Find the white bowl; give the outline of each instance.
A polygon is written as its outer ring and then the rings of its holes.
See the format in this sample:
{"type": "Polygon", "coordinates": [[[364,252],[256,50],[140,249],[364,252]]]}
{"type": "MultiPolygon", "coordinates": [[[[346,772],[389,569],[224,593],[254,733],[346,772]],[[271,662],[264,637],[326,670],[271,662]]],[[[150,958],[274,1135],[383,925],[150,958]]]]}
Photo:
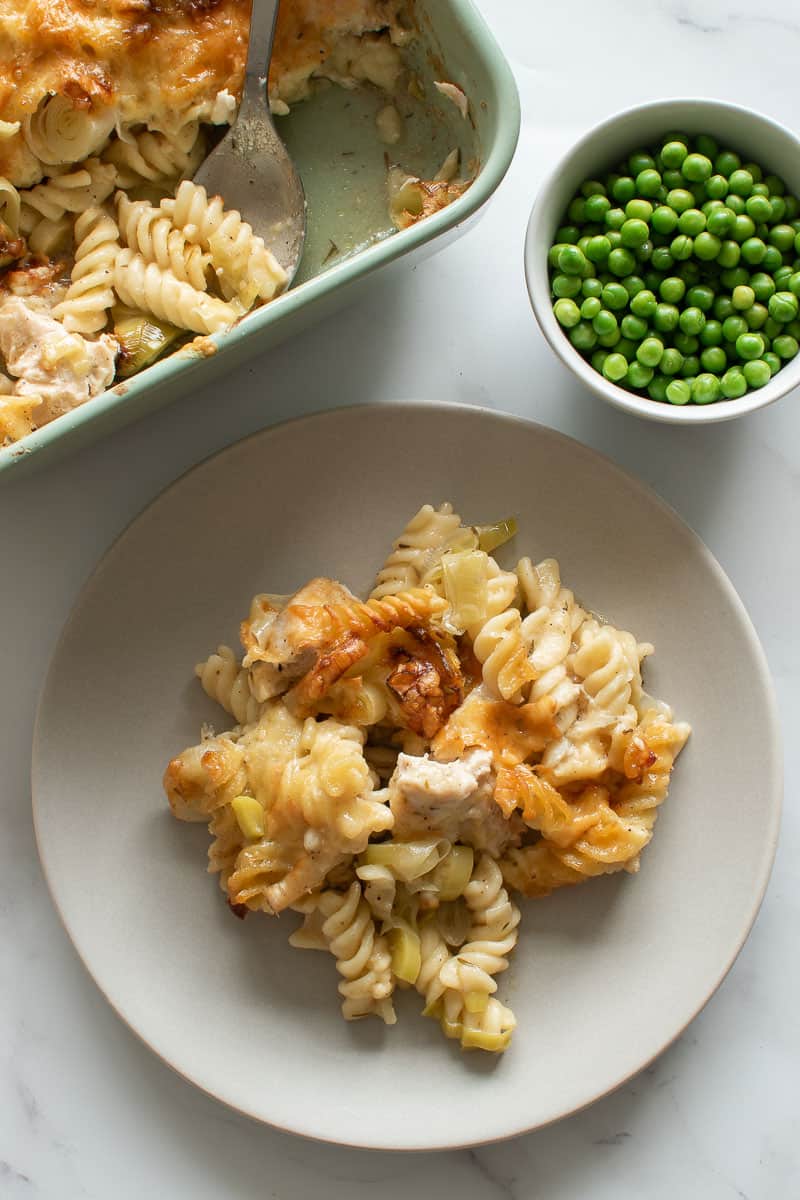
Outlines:
{"type": "Polygon", "coordinates": [[[778,831],[782,763],[775,703],[763,651],[733,587],[704,545],[652,492],[589,449],[542,426],[483,410],[432,403],[359,407],[306,418],[257,434],[200,465],[163,493],[117,540],[83,590],[55,652],[39,711],[34,750],[33,791],[37,839],[49,886],[76,949],[113,1007],[154,1051],[200,1088],[258,1119],[317,1138],[376,1148],[428,1150],[502,1139],[570,1113],[622,1083],[668,1045],[702,1007],[727,973],[754,920],[768,878],[778,831]],[[646,686],[694,727],[638,876],[618,874],[523,905],[520,944],[500,985],[520,1024],[502,1060],[464,1054],[421,1014],[417,992],[402,993],[397,1026],[341,1020],[332,958],[293,950],[286,942],[297,917],[232,919],[215,880],[206,875],[207,831],[172,820],[160,782],[165,763],[220,714],[193,677],[193,664],[221,640],[235,644],[238,621],[256,590],[290,591],[314,573],[331,573],[366,588],[390,541],[420,503],[449,498],[469,523],[517,514],[520,534],[505,554],[559,555],[565,578],[584,602],[657,645],[645,668],[646,686]]]}
{"type": "Polygon", "coordinates": [[[622,111],[588,131],[574,146],[542,185],[530,217],[525,247],[525,268],[528,289],[536,318],[549,344],[565,364],[597,395],[617,407],[653,420],[671,423],[712,423],[728,420],[768,406],[800,384],[800,354],[788,363],[763,388],[746,393],[742,398],[705,405],[676,406],[631,393],[605,379],[571,344],[554,316],[546,256],[571,198],[586,179],[599,177],[611,170],[616,162],[638,148],[649,145],[671,129],[680,129],[691,134],[708,133],[747,159],[751,159],[782,178],[791,192],[800,198],[800,141],[790,130],[762,114],[715,99],[662,99],[622,111]]]}

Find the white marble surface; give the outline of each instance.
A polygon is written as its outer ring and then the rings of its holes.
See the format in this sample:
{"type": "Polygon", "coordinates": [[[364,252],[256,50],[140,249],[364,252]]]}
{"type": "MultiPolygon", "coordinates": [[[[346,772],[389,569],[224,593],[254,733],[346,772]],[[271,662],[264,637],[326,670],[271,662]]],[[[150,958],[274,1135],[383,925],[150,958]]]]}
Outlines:
{"type": "Polygon", "coordinates": [[[570,6],[483,0],[483,9],[514,66],[522,95],[523,133],[511,173],[481,223],[463,240],[382,291],[232,377],[223,389],[198,394],[37,476],[22,480],[0,494],[2,674],[0,678],[0,761],[2,765],[0,867],[0,1198],[139,1200],[144,1195],[202,1200],[301,1200],[321,1192],[332,1200],[442,1195],[550,1200],[644,1198],[651,1200],[792,1200],[800,1186],[798,899],[792,879],[800,847],[800,826],[793,786],[800,765],[794,731],[799,717],[796,600],[800,586],[800,395],[734,424],[683,431],[628,418],[582,393],[549,352],[530,315],[522,277],[522,233],[537,182],[565,147],[594,121],[625,105],[659,95],[705,93],[750,104],[800,129],[800,96],[794,82],[800,45],[800,9],[784,0],[748,6],[725,0],[574,1],[570,6]],[[781,845],[768,897],[749,941],[722,989],[674,1047],[626,1088],[568,1121],[515,1141],[471,1152],[405,1156],[355,1152],[308,1143],[255,1125],[202,1096],[153,1057],[114,1016],[76,958],[54,912],[38,865],[30,817],[28,751],[36,699],[55,639],[81,582],[112,537],[166,484],[194,462],[268,422],[342,402],[387,400],[417,394],[501,408],[551,424],[597,447],[655,487],[703,535],[736,584],[765,643],[784,714],[789,784],[781,845]]]}

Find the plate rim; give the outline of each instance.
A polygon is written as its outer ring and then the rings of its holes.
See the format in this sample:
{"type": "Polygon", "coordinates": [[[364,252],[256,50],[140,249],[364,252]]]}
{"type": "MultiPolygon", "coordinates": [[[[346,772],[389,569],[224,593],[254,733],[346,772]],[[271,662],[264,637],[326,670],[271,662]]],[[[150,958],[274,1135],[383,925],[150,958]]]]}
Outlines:
{"type": "Polygon", "coordinates": [[[202,1093],[248,1119],[287,1134],[345,1148],[404,1153],[421,1153],[464,1149],[496,1144],[545,1128],[584,1111],[635,1078],[673,1045],[711,1000],[725,980],[748,939],[761,908],[771,876],[780,834],[784,784],[782,728],[773,679],[761,640],[744,603],[722,565],[693,527],[654,489],[601,452],[558,430],[528,418],[478,405],[417,398],[347,404],[267,425],[212,452],[158,490],[109,542],[78,589],[52,650],[36,704],[31,747],[31,803],[34,834],[39,862],[56,914],[81,964],[117,1017],[160,1062],[202,1093]],[[328,423],[357,414],[407,413],[410,409],[416,412],[478,417],[523,428],[537,436],[552,437],[588,459],[599,460],[612,474],[661,509],[666,518],[687,534],[717,579],[746,632],[765,698],[769,733],[765,795],[768,799],[765,844],[758,867],[758,880],[741,933],[706,994],[695,1005],[686,1020],[633,1069],[609,1083],[578,1104],[568,1105],[544,1120],[520,1124],[498,1136],[411,1144],[371,1140],[346,1140],[297,1126],[289,1126],[245,1108],[224,1094],[205,1085],[168,1058],[125,1015],[92,970],[60,904],[43,849],[37,798],[40,785],[37,761],[42,735],[42,712],[58,657],[89,590],[100,576],[113,552],[137,523],[169,493],[202,468],[252,442],[265,440],[289,427],[328,423]]]}

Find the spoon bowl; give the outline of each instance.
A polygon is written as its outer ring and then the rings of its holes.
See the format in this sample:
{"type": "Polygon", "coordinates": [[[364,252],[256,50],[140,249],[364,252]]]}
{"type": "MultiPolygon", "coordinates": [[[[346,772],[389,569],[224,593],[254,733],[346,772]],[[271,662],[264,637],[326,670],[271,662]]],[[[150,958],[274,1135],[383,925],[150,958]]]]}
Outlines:
{"type": "Polygon", "coordinates": [[[194,182],[205,187],[209,195],[222,195],[226,208],[238,210],[242,217],[265,242],[287,274],[289,284],[298,268],[304,244],[306,223],[306,205],[302,182],[286,149],[274,126],[267,97],[267,80],[279,0],[253,0],[246,70],[241,103],[235,122],[195,173],[194,182]]]}

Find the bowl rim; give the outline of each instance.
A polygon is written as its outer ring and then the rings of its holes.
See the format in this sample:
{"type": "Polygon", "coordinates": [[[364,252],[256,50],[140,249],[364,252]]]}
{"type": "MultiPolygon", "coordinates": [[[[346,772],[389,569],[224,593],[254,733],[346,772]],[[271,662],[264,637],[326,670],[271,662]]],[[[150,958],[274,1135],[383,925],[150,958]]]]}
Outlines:
{"type": "Polygon", "coordinates": [[[550,293],[546,259],[539,258],[543,237],[552,238],[543,228],[544,202],[558,185],[561,177],[596,140],[620,124],[639,114],[663,114],[666,121],[675,107],[690,106],[699,112],[723,109],[769,127],[794,143],[800,157],[800,137],[786,125],[758,110],[710,96],[688,96],[682,95],[651,100],[619,110],[589,128],[562,156],[540,185],[528,220],[524,248],[524,264],[526,283],[531,305],[541,332],[556,355],[593,393],[619,409],[646,419],[669,424],[712,424],[730,420],[770,406],[800,384],[800,355],[789,362],[763,388],[747,393],[742,397],[703,406],[697,405],[675,406],[629,392],[607,380],[572,346],[555,319],[550,293]]]}
{"type": "MultiPolygon", "coordinates": [[[[128,423],[169,402],[166,387],[179,376],[191,374],[210,355],[216,360],[236,354],[247,339],[254,340],[272,325],[303,310],[323,303],[336,289],[367,276],[461,225],[485,205],[505,177],[516,151],[521,123],[521,106],[515,78],[505,55],[474,0],[446,0],[451,16],[475,58],[481,61],[488,79],[488,94],[472,101],[484,109],[488,104],[495,113],[495,128],[486,146],[478,146],[479,170],[468,188],[448,206],[409,227],[381,240],[247,314],[230,330],[200,338],[200,349],[190,343],[130,379],[114,381],[106,391],[6,447],[0,446],[0,483],[5,471],[13,479],[13,467],[54,456],[61,441],[77,449],[85,441],[128,423]]],[[[430,25],[435,39],[438,28],[434,20],[430,25]]]]}

